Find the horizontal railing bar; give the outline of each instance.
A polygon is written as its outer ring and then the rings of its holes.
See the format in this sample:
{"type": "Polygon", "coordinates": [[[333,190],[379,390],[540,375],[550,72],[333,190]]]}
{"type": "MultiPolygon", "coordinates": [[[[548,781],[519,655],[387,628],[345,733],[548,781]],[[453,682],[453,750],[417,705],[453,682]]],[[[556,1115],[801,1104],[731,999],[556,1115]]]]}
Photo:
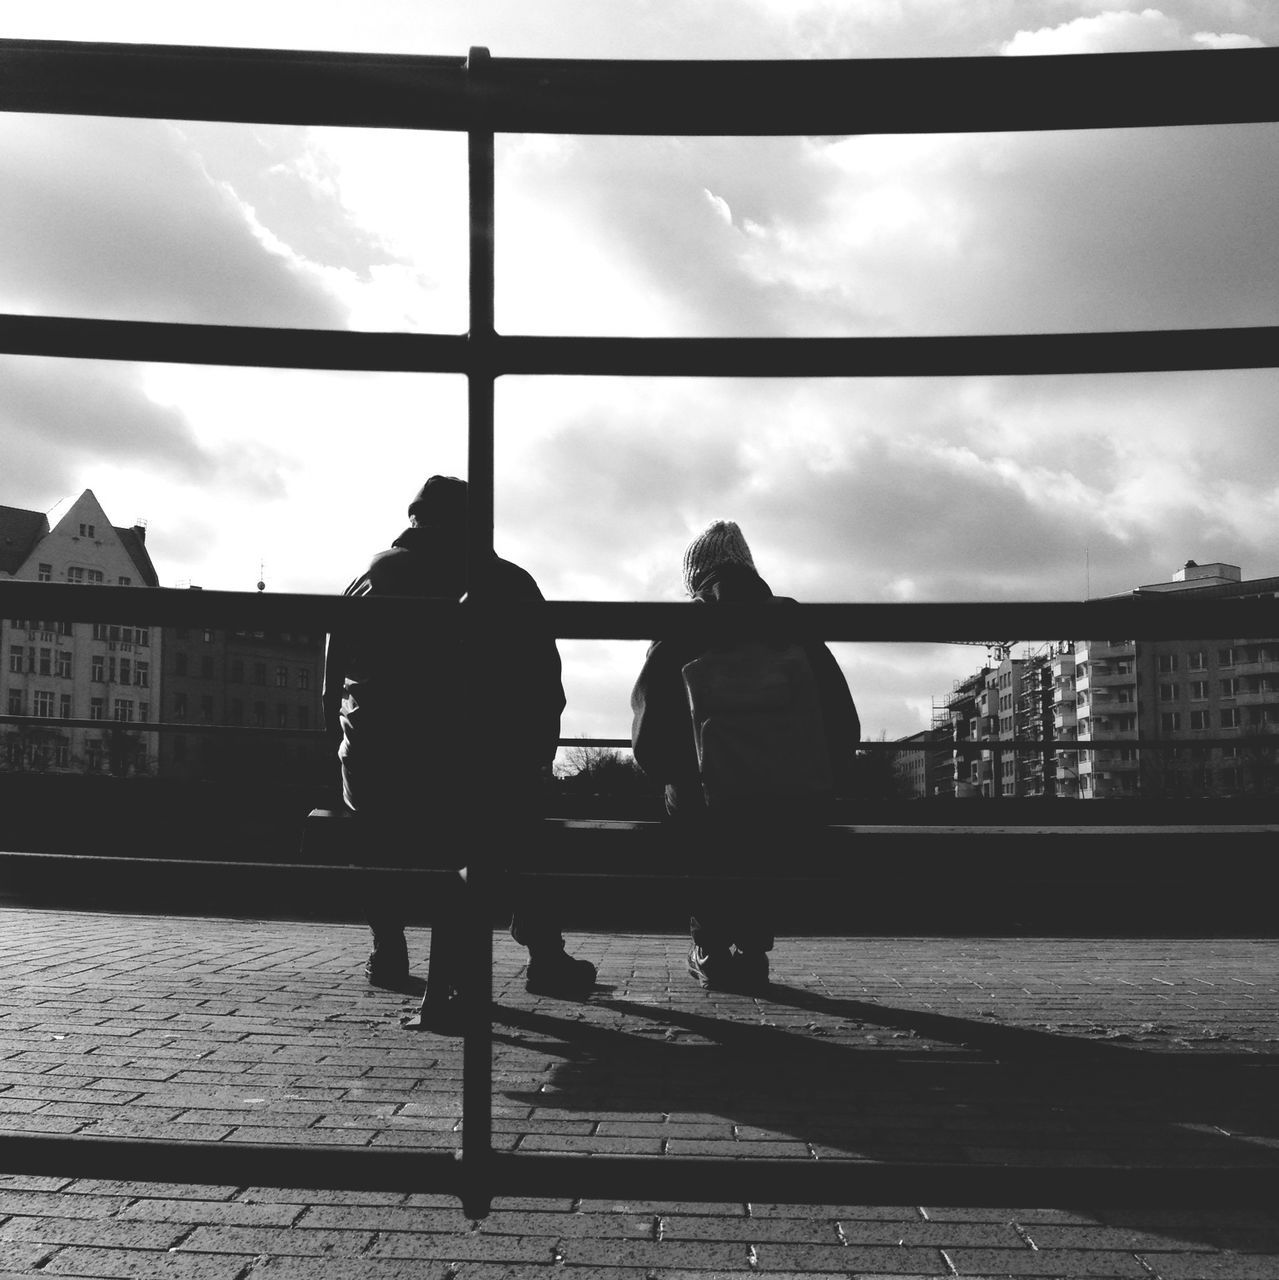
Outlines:
{"type": "Polygon", "coordinates": [[[247,367],[390,372],[461,373],[467,370],[468,346],[465,335],[421,334],[240,326],[22,315],[0,313],[0,352],[35,356],[247,367]]]}
{"type": "Polygon", "coordinates": [[[456,627],[463,634],[489,633],[500,627],[522,632],[536,628],[566,639],[730,638],[747,630],[761,635],[821,638],[830,641],[943,643],[963,639],[983,640],[993,634],[1038,637],[1122,635],[1132,640],[1279,638],[1279,599],[1273,597],[1223,598],[1196,592],[1117,597],[1078,602],[831,603],[724,605],[709,609],[683,602],[552,601],[539,604],[465,604],[407,597],[349,596],[80,585],[0,580],[0,617],[176,626],[213,625],[253,631],[318,632],[363,625],[456,627]]]}
{"type": "MultiPolygon", "coordinates": [[[[499,375],[696,377],[898,377],[1015,376],[1279,367],[1279,326],[1198,329],[1024,334],[928,335],[902,337],[709,338],[554,337],[499,335],[485,353],[486,366],[499,375]]],[[[309,330],[9,314],[0,314],[0,352],[38,356],[256,367],[397,372],[465,373],[473,354],[464,335],[309,330]]]]}
{"type": "Polygon", "coordinates": [[[468,124],[465,57],[13,39],[0,41],[0,110],[62,114],[261,123],[465,130],[468,124]]]}
{"type": "Polygon", "coordinates": [[[667,338],[499,336],[495,356],[503,373],[572,376],[726,377],[907,377],[1012,376],[1258,368],[1279,366],[1279,327],[1219,328],[1215,329],[889,337],[667,338]]]}
{"type": "Polygon", "coordinates": [[[321,1145],[183,1141],[14,1133],[0,1133],[0,1169],[30,1174],[205,1184],[341,1190],[411,1191],[457,1193],[461,1164],[453,1150],[352,1147],[321,1145]]]}
{"type": "MultiPolygon", "coordinates": [[[[1261,1159],[1246,1165],[1045,1167],[1039,1166],[742,1158],[667,1158],[494,1152],[485,1158],[484,1187],[493,1197],[544,1195],[707,1201],[885,1205],[934,1204],[974,1207],[1104,1204],[1113,1207],[1269,1207],[1274,1200],[1270,1177],[1279,1165],[1261,1159]]],[[[0,1136],[0,1168],[13,1173],[162,1182],[341,1190],[462,1193],[468,1171],[454,1153],[437,1150],[158,1140],[16,1133],[0,1136]]]]}
{"type": "Polygon", "coordinates": [[[1279,49],[1242,49],[1009,57],[761,61],[485,59],[482,76],[468,76],[464,58],[450,57],[22,40],[0,41],[0,110],[161,118],[464,130],[470,119],[469,89],[494,132],[656,135],[766,135],[977,132],[1223,124],[1275,120],[1278,112],[1279,49]]]}
{"type": "MultiPolygon", "coordinates": [[[[183,721],[153,721],[135,720],[68,718],[53,716],[22,716],[3,714],[0,718],[0,724],[21,727],[36,727],[153,733],[238,734],[259,734],[265,737],[318,739],[325,736],[323,730],[251,725],[237,725],[183,721]]],[[[138,691],[136,687],[121,685],[120,689],[127,689],[135,696],[138,691]]]]}
{"type": "MultiPolygon", "coordinates": [[[[856,750],[926,751],[964,754],[1041,752],[1046,749],[1059,752],[1104,751],[1143,749],[1152,751],[1242,747],[1279,751],[1279,735],[1242,734],[1229,736],[1219,735],[1192,738],[1122,737],[1088,739],[1026,738],[992,740],[968,739],[940,739],[929,742],[913,742],[902,740],[864,740],[858,744],[856,750]]],[[[124,721],[112,719],[77,719],[49,716],[0,714],[0,725],[130,732],[202,734],[246,734],[319,740],[328,736],[323,729],[282,728],[271,726],[180,721],[124,721]]],[[[557,738],[557,747],[587,747],[631,750],[631,738],[574,738],[557,738]]],[[[501,730],[488,735],[495,741],[501,741],[501,730]]]]}

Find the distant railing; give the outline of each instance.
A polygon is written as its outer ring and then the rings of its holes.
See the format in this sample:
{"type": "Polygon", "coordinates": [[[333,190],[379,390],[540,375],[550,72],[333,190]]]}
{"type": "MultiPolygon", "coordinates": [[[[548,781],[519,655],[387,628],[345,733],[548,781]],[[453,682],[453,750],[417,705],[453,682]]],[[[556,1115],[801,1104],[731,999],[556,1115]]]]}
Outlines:
{"type": "MultiPolygon", "coordinates": [[[[470,217],[470,323],[466,335],[369,334],[11,315],[0,316],[0,351],[27,355],[234,365],[461,373],[468,379],[468,563],[478,565],[493,548],[494,380],[504,374],[845,377],[1063,373],[1279,366],[1279,330],[1273,327],[1107,333],[887,338],[755,339],[504,337],[494,329],[494,133],[519,132],[760,136],[764,135],[1086,129],[1244,123],[1279,119],[1279,49],[1042,57],[792,62],[587,62],[493,58],[482,48],[460,58],[0,41],[0,108],[7,111],[466,131],[468,141],[470,217]]],[[[492,1195],[580,1194],[848,1203],[1062,1203],[1235,1205],[1269,1203],[1269,1188],[1256,1169],[1125,1169],[858,1164],[843,1162],[681,1160],[507,1153],[491,1149],[491,946],[485,865],[468,867],[467,958],[470,965],[460,1161],[442,1152],[304,1149],[9,1135],[0,1150],[14,1170],[163,1180],[452,1191],[472,1217],[486,1214],[492,1195]]],[[[980,639],[993,635],[1263,636],[1279,634],[1276,601],[1214,602],[1210,618],[1185,603],[1142,601],[1077,604],[809,605],[786,611],[785,630],[835,641],[980,639]]],[[[476,598],[459,607],[389,600],[150,590],[146,607],[153,625],[208,622],[332,629],[352,620],[419,621],[476,632],[533,616],[476,598]]],[[[744,621],[765,632],[777,621],[758,610],[696,610],[677,605],[554,602],[538,616],[562,639],[728,634],[744,621]]],[[[2,582],[0,615],[135,622],[137,590],[2,582]]]]}

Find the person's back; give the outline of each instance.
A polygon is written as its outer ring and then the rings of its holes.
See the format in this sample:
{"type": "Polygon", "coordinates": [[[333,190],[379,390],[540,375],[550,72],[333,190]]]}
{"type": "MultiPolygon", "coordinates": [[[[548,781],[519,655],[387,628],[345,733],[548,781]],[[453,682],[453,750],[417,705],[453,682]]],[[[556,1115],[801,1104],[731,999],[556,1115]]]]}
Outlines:
{"type": "MultiPolygon", "coordinates": [[[[820,822],[849,777],[861,727],[846,680],[828,647],[819,641],[768,641],[755,644],[740,636],[738,643],[658,640],[651,645],[632,694],[634,760],[646,774],[664,785],[668,817],[685,839],[688,854],[710,872],[739,872],[753,857],[772,858],[794,824],[820,822]],[[756,697],[749,696],[744,675],[754,677],[756,697]],[[724,786],[725,769],[739,774],[724,786]]],[[[690,971],[706,986],[756,990],[766,982],[773,937],[768,910],[756,894],[726,885],[705,892],[691,919],[690,971]]],[[[794,601],[776,597],[756,569],[749,549],[736,523],[716,521],[690,544],[684,558],[684,587],[693,601],[704,605],[771,604],[783,609],[794,601]]]]}
{"type": "MultiPolygon", "coordinates": [[[[458,837],[474,788],[482,782],[488,800],[508,819],[504,834],[512,845],[530,829],[539,780],[554,759],[564,701],[559,653],[553,635],[525,629],[519,636],[489,635],[467,639],[425,622],[419,627],[389,628],[370,620],[330,635],[326,658],[324,701],[326,726],[338,744],[344,802],[366,824],[372,842],[407,846],[413,861],[436,866],[460,866],[468,844],[458,837]],[[477,726],[492,739],[492,752],[478,763],[470,740],[477,726]]],[[[433,476],[409,505],[410,525],[346,589],[347,596],[401,596],[457,602],[465,596],[466,484],[453,477],[433,476]]],[[[512,919],[512,934],[530,950],[528,985],[551,994],[578,994],[594,984],[595,967],[567,956],[550,907],[535,900],[512,919]]],[[[404,903],[373,896],[365,904],[374,944],[365,972],[375,985],[401,987],[409,980],[404,903]]],[[[541,603],[544,597],[527,571],[492,554],[477,589],[495,603],[541,603]]],[[[440,912],[433,927],[438,935],[456,924],[451,912],[440,912]]],[[[432,955],[457,950],[453,941],[432,955]]]]}

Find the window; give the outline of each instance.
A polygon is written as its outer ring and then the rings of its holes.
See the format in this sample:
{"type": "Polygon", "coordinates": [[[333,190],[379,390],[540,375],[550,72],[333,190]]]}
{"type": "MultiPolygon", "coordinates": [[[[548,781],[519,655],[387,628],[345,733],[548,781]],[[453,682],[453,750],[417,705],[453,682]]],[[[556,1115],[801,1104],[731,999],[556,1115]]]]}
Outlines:
{"type": "Polygon", "coordinates": [[[108,638],[108,629],[106,625],[101,623],[96,622],[92,624],[92,638],[96,641],[106,641],[108,638]]]}
{"type": "Polygon", "coordinates": [[[68,568],[67,573],[67,577],[68,583],[77,584],[83,584],[85,581],[85,570],[81,567],[73,566],[68,568]]]}
{"type": "Polygon", "coordinates": [[[149,627],[135,627],[135,643],[141,646],[149,646],[149,627]]]}
{"type": "Polygon", "coordinates": [[[99,654],[93,654],[91,660],[91,679],[95,682],[101,682],[105,681],[105,655],[99,654]]]}
{"type": "Polygon", "coordinates": [[[1219,666],[1234,666],[1236,661],[1236,651],[1232,648],[1223,648],[1218,651],[1218,662],[1219,666]]]}
{"type": "Polygon", "coordinates": [[[174,719],[180,721],[187,719],[187,696],[185,692],[179,692],[174,694],[174,719]]]}
{"type": "Polygon", "coordinates": [[[95,538],[95,526],[92,524],[80,523],[79,528],[79,537],[95,538]]]}
{"type": "Polygon", "coordinates": [[[1179,686],[1175,683],[1161,683],[1159,686],[1159,699],[1163,701],[1176,700],[1179,696],[1179,686]]]}
{"type": "Polygon", "coordinates": [[[14,673],[21,674],[24,669],[25,650],[24,646],[18,645],[10,647],[9,664],[9,672],[14,673]]]}
{"type": "Polygon", "coordinates": [[[214,664],[213,657],[209,655],[203,655],[200,660],[200,672],[201,678],[210,679],[214,678],[214,664]]]}
{"type": "Polygon", "coordinates": [[[131,586],[132,582],[131,578],[127,576],[120,576],[117,580],[119,586],[131,586]]]}
{"type": "Polygon", "coordinates": [[[52,565],[42,563],[38,565],[38,571],[37,580],[41,582],[52,582],[52,565]]]}
{"type": "Polygon", "coordinates": [[[1161,733],[1167,734],[1168,733],[1179,731],[1181,727],[1181,716],[1179,712],[1167,712],[1160,715],[1160,725],[1161,733]]]}
{"type": "Polygon", "coordinates": [[[210,695],[201,696],[200,705],[200,718],[203,723],[211,723],[214,718],[214,698],[210,695]]]}
{"type": "Polygon", "coordinates": [[[119,682],[127,685],[132,683],[132,664],[131,659],[125,658],[119,659],[119,682]]]}
{"type": "Polygon", "coordinates": [[[57,653],[57,676],[65,678],[70,678],[73,674],[73,655],[69,650],[61,649],[57,653]]]}
{"type": "Polygon", "coordinates": [[[1237,728],[1241,725],[1239,708],[1235,707],[1230,707],[1221,709],[1220,716],[1221,728],[1237,728]]]}
{"type": "Polygon", "coordinates": [[[1190,696],[1192,700],[1204,700],[1208,698],[1209,694],[1209,685],[1207,681],[1193,681],[1190,685],[1190,696]]]}
{"type": "Polygon", "coordinates": [[[263,661],[254,663],[254,670],[253,683],[261,685],[265,685],[266,681],[266,665],[263,661]]]}
{"type": "Polygon", "coordinates": [[[72,718],[72,695],[68,693],[61,693],[59,696],[59,718],[68,719],[72,718]]]}
{"type": "Polygon", "coordinates": [[[212,629],[205,628],[202,633],[204,643],[209,644],[213,643],[214,639],[214,633],[212,629]]]}
{"type": "Polygon", "coordinates": [[[188,655],[184,652],[177,652],[174,657],[174,674],[180,676],[186,676],[188,672],[188,655]]]}
{"type": "Polygon", "coordinates": [[[288,671],[286,666],[277,666],[275,670],[275,687],[287,687],[288,683],[288,671]]]}
{"type": "Polygon", "coordinates": [[[298,668],[296,674],[297,684],[297,688],[301,690],[309,690],[311,686],[311,673],[309,668],[298,668]]]}
{"type": "Polygon", "coordinates": [[[276,719],[277,727],[282,728],[287,728],[288,722],[288,708],[286,704],[281,703],[277,703],[276,708],[276,719]]]}
{"type": "Polygon", "coordinates": [[[1158,670],[1162,673],[1167,673],[1177,671],[1177,654],[1160,654],[1158,657],[1158,670]]]}
{"type": "Polygon", "coordinates": [[[145,688],[149,687],[149,662],[143,661],[137,661],[134,665],[134,685],[145,688]]]}
{"type": "Polygon", "coordinates": [[[1220,685],[1221,695],[1224,697],[1234,697],[1239,692],[1241,684],[1240,680],[1236,678],[1226,678],[1221,680],[1220,685]]]}
{"type": "Polygon", "coordinates": [[[1207,663],[1207,656],[1205,651],[1200,650],[1191,652],[1188,656],[1188,668],[1193,671],[1201,671],[1206,669],[1207,663]]]}
{"type": "Polygon", "coordinates": [[[1133,732],[1136,728],[1136,715],[1122,715],[1115,718],[1115,726],[1118,732],[1133,732]]]}
{"type": "Polygon", "coordinates": [[[54,694],[50,691],[39,690],[34,692],[33,707],[33,715],[43,717],[54,717],[54,694]]]}
{"type": "Polygon", "coordinates": [[[253,722],[255,726],[264,727],[266,723],[266,704],[262,701],[255,701],[253,705],[253,722]]]}
{"type": "Polygon", "coordinates": [[[64,744],[60,744],[54,747],[54,767],[61,769],[65,769],[69,767],[70,763],[70,750],[68,746],[64,744]]]}
{"type": "Polygon", "coordinates": [[[10,690],[8,694],[7,707],[7,714],[13,716],[21,716],[25,714],[24,705],[24,698],[23,691],[19,690],[10,690]]]}
{"type": "Polygon", "coordinates": [[[243,683],[245,678],[245,669],[243,660],[238,658],[231,661],[231,681],[237,683],[243,683]]]}
{"type": "Polygon", "coordinates": [[[48,648],[40,648],[39,655],[38,673],[42,676],[48,676],[52,674],[52,651],[48,648]]]}
{"type": "Polygon", "coordinates": [[[114,703],[114,720],[121,722],[131,722],[134,718],[134,704],[132,700],[126,699],[116,699],[114,703]]]}
{"type": "Polygon", "coordinates": [[[1192,710],[1190,713],[1190,728],[1193,730],[1206,730],[1210,728],[1209,717],[1209,712],[1205,710],[1192,710]]]}
{"type": "Polygon", "coordinates": [[[92,720],[101,720],[105,719],[105,698],[101,697],[91,697],[90,702],[90,713],[89,718],[92,720]]]}
{"type": "Polygon", "coordinates": [[[149,702],[139,702],[139,720],[144,722],[149,721],[150,715],[150,706],[149,702]]]}
{"type": "Polygon", "coordinates": [[[105,580],[104,571],[93,569],[89,569],[86,574],[87,580],[90,584],[101,585],[105,580]]]}

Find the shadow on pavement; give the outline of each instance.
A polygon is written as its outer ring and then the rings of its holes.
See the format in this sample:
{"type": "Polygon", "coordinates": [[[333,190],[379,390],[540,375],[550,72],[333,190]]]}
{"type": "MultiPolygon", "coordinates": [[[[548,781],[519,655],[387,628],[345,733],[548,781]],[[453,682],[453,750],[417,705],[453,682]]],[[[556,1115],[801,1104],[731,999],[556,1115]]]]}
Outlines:
{"type": "MultiPolygon", "coordinates": [[[[1257,1055],[1159,1052],[863,1002],[836,1000],[775,985],[769,1001],[844,1020],[916,1036],[907,1049],[832,1037],[621,999],[594,997],[590,1006],[618,1015],[618,1027],[506,1006],[494,1007],[495,1040],[558,1057],[542,1092],[504,1091],[509,1100],[601,1116],[668,1117],[668,1156],[725,1154],[724,1141],[736,1143],[734,1154],[783,1154],[831,1159],[1044,1165],[1176,1166],[1257,1165],[1259,1179],[1279,1173],[1279,1110],[1271,1061],[1257,1055]],[[706,1121],[719,1136],[713,1151],[680,1135],[708,1131],[706,1121]]],[[[1261,1232],[1274,1244],[1275,1223],[1262,1214],[1238,1215],[1092,1211],[1091,1219],[1226,1248],[1245,1248],[1261,1232]],[[1233,1223],[1234,1243],[1221,1234],[1233,1223]]]]}

